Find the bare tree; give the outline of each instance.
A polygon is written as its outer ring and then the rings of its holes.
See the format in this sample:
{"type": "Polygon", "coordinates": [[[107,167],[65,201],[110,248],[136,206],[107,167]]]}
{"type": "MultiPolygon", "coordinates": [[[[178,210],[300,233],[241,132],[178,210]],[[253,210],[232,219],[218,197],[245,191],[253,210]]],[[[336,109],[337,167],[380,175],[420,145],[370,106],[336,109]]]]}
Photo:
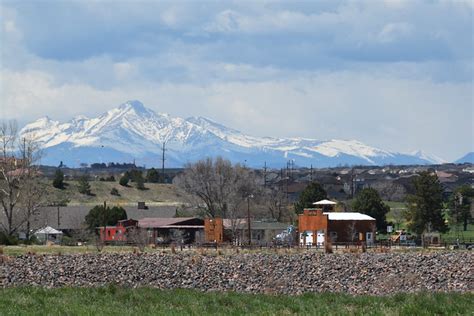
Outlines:
{"type": "Polygon", "coordinates": [[[127,241],[138,247],[142,253],[145,249],[148,242],[148,233],[146,229],[135,227],[136,228],[132,228],[128,229],[127,234],[127,241]]]}
{"type": "Polygon", "coordinates": [[[41,207],[45,205],[44,197],[46,196],[46,189],[45,185],[40,182],[41,180],[37,178],[30,177],[26,179],[25,178],[24,193],[20,202],[20,205],[23,211],[25,222],[26,239],[29,240],[30,238],[31,224],[32,219],[36,216],[39,216],[41,207]]]}
{"type": "Polygon", "coordinates": [[[352,242],[353,242],[357,239],[357,235],[356,222],[354,221],[352,221],[350,225],[347,226],[347,230],[346,232],[349,236],[352,242]]]}
{"type": "Polygon", "coordinates": [[[212,217],[220,216],[224,218],[237,212],[234,212],[246,198],[251,194],[255,194],[257,187],[253,173],[248,169],[238,164],[234,165],[228,160],[219,157],[214,160],[210,158],[205,159],[192,164],[188,164],[183,174],[176,178],[175,183],[186,192],[197,198],[195,202],[196,206],[205,212],[205,215],[212,217]]]}
{"type": "Polygon", "coordinates": [[[13,120],[8,123],[3,122],[0,126],[0,206],[2,214],[4,218],[1,222],[2,228],[8,236],[16,233],[25,223],[29,226],[30,219],[39,209],[41,202],[41,198],[44,193],[41,182],[38,179],[39,171],[36,163],[40,156],[40,151],[36,143],[32,137],[19,138],[17,126],[13,120]]]}
{"type": "Polygon", "coordinates": [[[288,205],[287,201],[286,194],[281,187],[269,187],[264,192],[264,202],[267,210],[272,218],[278,221],[282,220],[284,216],[288,215],[288,205]]]}

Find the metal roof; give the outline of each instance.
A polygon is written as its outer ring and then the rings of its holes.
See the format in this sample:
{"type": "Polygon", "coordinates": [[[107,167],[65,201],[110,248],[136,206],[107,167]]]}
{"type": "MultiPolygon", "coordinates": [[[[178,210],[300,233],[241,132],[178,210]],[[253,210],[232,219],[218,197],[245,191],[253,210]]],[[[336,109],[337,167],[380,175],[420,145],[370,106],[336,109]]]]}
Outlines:
{"type": "Polygon", "coordinates": [[[360,213],[356,212],[325,212],[324,215],[328,215],[328,219],[337,221],[338,220],[375,220],[374,218],[365,214],[360,213]]]}
{"type": "Polygon", "coordinates": [[[36,231],[35,234],[41,234],[54,235],[63,234],[63,232],[57,230],[49,226],[47,226],[43,228],[36,231]]]}
{"type": "Polygon", "coordinates": [[[318,201],[313,203],[313,205],[335,205],[338,203],[325,199],[318,201]]]}
{"type": "Polygon", "coordinates": [[[198,219],[194,217],[181,217],[179,218],[144,218],[139,220],[138,225],[139,227],[148,228],[157,228],[169,226],[174,225],[176,225],[182,222],[198,219]]]}

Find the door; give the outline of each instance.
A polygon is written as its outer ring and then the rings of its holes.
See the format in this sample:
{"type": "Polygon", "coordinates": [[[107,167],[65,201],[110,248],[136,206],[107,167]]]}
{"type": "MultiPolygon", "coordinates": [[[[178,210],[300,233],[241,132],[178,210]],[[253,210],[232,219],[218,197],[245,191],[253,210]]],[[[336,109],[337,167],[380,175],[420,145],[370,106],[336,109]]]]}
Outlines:
{"type": "Polygon", "coordinates": [[[366,235],[366,241],[367,245],[372,245],[373,243],[373,233],[371,232],[367,232],[366,235]]]}
{"type": "Polygon", "coordinates": [[[309,231],[307,233],[306,231],[305,244],[311,246],[312,246],[313,242],[313,232],[309,231]]]}
{"type": "Polygon", "coordinates": [[[321,230],[317,232],[317,245],[319,246],[323,246],[325,241],[325,232],[321,230]]]}

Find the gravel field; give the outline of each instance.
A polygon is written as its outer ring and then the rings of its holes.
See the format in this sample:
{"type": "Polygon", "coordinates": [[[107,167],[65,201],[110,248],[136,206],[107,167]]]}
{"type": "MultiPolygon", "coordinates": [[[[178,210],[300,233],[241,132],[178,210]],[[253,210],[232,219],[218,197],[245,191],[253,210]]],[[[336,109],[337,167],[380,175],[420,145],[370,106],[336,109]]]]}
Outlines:
{"type": "Polygon", "coordinates": [[[114,284],[127,287],[147,286],[165,289],[180,288],[191,288],[206,291],[231,291],[253,293],[274,293],[295,295],[310,292],[340,292],[358,295],[363,294],[384,295],[402,292],[474,292],[474,254],[470,252],[436,252],[432,253],[374,253],[352,254],[319,254],[315,253],[293,254],[240,254],[213,256],[181,253],[177,254],[138,254],[130,253],[55,255],[27,255],[5,258],[2,264],[3,285],[8,287],[29,285],[33,286],[56,287],[69,286],[92,287],[114,284]]]}

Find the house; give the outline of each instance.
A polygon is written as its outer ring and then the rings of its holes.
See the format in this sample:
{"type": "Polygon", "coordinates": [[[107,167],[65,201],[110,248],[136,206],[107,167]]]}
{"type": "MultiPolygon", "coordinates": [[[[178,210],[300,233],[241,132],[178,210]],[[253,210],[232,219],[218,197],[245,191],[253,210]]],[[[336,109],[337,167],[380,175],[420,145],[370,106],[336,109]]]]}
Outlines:
{"type": "MultiPolygon", "coordinates": [[[[205,242],[221,242],[225,241],[229,242],[233,242],[237,244],[248,244],[249,238],[249,227],[248,220],[244,218],[232,219],[226,219],[216,218],[212,219],[208,218],[205,221],[205,242]]],[[[251,243],[255,245],[263,245],[273,242],[277,235],[288,229],[288,224],[279,222],[273,219],[265,219],[261,220],[251,220],[250,225],[251,243]]]]}
{"type": "Polygon", "coordinates": [[[132,229],[136,228],[138,224],[138,220],[129,219],[125,219],[127,220],[122,220],[118,221],[116,226],[112,226],[98,227],[99,232],[100,240],[104,242],[127,242],[127,233],[132,229]]]}
{"type": "Polygon", "coordinates": [[[176,218],[143,218],[138,221],[138,228],[147,232],[148,243],[153,244],[158,244],[174,242],[185,244],[193,243],[195,242],[204,240],[204,220],[196,217],[178,217],[176,218]]]}
{"type": "Polygon", "coordinates": [[[367,215],[355,212],[325,212],[321,209],[304,209],[304,212],[298,216],[298,228],[300,245],[313,245],[324,246],[326,242],[349,242],[362,241],[370,244],[374,242],[376,227],[376,223],[375,219],[367,215]]]}
{"type": "Polygon", "coordinates": [[[34,233],[35,236],[38,240],[39,241],[43,243],[51,242],[56,243],[60,243],[63,235],[63,234],[64,233],[49,226],[48,226],[45,227],[38,230],[34,233]]]}

